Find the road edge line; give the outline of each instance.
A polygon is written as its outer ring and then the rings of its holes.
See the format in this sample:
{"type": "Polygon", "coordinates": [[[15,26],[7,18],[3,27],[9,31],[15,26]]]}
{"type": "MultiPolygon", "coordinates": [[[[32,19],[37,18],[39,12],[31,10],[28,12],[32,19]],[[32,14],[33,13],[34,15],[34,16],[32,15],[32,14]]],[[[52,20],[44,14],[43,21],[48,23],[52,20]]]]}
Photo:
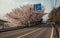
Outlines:
{"type": "Polygon", "coordinates": [[[53,33],[54,29],[52,25],[52,32],[50,36],[50,38],[53,38],[53,33]]]}

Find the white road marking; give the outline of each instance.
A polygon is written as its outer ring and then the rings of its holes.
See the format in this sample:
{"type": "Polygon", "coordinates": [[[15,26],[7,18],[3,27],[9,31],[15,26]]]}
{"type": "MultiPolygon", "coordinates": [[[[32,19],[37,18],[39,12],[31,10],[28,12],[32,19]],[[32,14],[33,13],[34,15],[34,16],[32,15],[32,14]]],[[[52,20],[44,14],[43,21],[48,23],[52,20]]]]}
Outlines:
{"type": "Polygon", "coordinates": [[[53,38],[53,33],[54,29],[52,25],[52,31],[50,37],[51,38],[53,38]]]}

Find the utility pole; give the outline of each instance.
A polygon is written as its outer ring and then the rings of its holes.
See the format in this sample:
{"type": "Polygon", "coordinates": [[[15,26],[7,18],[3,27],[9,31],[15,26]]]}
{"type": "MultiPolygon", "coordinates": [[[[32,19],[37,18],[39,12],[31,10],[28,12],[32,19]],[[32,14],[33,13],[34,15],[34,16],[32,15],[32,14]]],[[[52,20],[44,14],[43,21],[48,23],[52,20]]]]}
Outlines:
{"type": "Polygon", "coordinates": [[[57,0],[55,0],[55,8],[57,4],[57,0]]]}
{"type": "Polygon", "coordinates": [[[31,18],[31,7],[30,10],[30,14],[28,22],[28,26],[30,27],[31,26],[30,22],[31,18]]]}

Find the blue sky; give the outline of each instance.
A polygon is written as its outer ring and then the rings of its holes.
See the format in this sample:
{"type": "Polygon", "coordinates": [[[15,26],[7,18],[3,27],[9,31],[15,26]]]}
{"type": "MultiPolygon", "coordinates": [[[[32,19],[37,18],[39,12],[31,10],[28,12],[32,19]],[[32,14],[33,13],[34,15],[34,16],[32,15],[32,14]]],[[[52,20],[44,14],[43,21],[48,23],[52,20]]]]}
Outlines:
{"type": "MultiPolygon", "coordinates": [[[[45,12],[48,13],[49,13],[52,8],[52,6],[55,6],[54,4],[55,2],[55,0],[0,0],[0,19],[5,19],[5,17],[4,17],[6,13],[9,13],[7,12],[11,11],[11,9],[22,6],[22,5],[29,4],[42,3],[43,6],[44,4],[45,8],[45,12]]],[[[58,7],[60,4],[60,0],[57,0],[57,4],[56,7],[58,7]]],[[[48,16],[45,16],[45,20],[47,17],[48,16]]]]}

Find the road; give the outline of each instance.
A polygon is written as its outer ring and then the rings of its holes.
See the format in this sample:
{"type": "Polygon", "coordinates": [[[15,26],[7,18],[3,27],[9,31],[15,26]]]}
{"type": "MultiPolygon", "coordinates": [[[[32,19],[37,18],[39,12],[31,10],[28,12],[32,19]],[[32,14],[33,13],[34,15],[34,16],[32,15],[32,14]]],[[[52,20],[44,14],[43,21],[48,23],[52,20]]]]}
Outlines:
{"type": "Polygon", "coordinates": [[[50,38],[51,36],[52,30],[52,26],[50,26],[46,24],[41,24],[43,25],[39,25],[34,27],[25,28],[16,30],[5,32],[0,33],[0,38],[50,38]]]}

